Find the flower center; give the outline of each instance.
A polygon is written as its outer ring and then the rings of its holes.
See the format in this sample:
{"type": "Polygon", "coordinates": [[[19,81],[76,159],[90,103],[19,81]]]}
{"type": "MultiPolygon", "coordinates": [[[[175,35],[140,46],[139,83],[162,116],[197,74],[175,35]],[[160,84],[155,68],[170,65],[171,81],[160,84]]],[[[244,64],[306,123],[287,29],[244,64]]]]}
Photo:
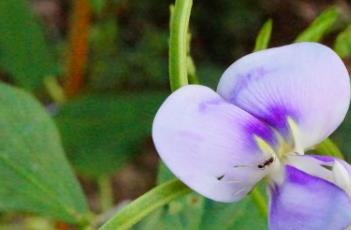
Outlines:
{"type": "Polygon", "coordinates": [[[322,162],[312,156],[310,157],[299,157],[299,155],[304,155],[304,150],[300,142],[301,138],[298,127],[294,120],[289,117],[288,116],[287,121],[290,133],[288,140],[284,139],[277,131],[278,144],[276,148],[272,148],[265,140],[257,136],[254,137],[258,146],[262,152],[266,160],[258,164],[256,168],[269,170],[267,176],[268,179],[277,183],[283,182],[284,178],[284,165],[288,164],[293,166],[316,177],[322,178],[336,185],[342,189],[351,197],[351,178],[345,166],[336,159],[329,162],[322,162]]]}
{"type": "Polygon", "coordinates": [[[288,156],[304,155],[304,150],[300,142],[300,133],[298,127],[296,123],[292,118],[288,117],[287,122],[290,134],[290,138],[288,140],[284,139],[280,133],[276,131],[276,135],[278,142],[277,148],[274,148],[268,144],[265,140],[257,136],[254,137],[258,146],[262,152],[264,156],[265,161],[262,162],[257,165],[257,168],[262,169],[266,169],[266,168],[270,170],[268,177],[273,180],[278,181],[282,180],[284,174],[283,167],[288,161],[288,156]]]}

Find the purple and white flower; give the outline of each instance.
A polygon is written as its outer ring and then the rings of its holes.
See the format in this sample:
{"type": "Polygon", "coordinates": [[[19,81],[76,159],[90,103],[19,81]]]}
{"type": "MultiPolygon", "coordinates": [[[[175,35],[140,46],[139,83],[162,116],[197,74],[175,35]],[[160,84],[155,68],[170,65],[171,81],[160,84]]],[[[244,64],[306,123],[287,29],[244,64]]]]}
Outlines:
{"type": "Polygon", "coordinates": [[[315,43],[299,43],[248,54],[234,63],[222,75],[216,92],[206,86],[190,85],[180,88],[169,96],[160,108],[154,120],[152,133],[154,142],[160,157],[174,174],[189,187],[208,198],[223,202],[230,202],[239,200],[248,194],[263,177],[267,180],[270,195],[269,228],[273,230],[282,229],[332,230],[348,228],[351,224],[351,166],[343,160],[330,157],[314,155],[304,155],[305,151],[309,150],[329,136],[343,121],[350,103],[350,82],[348,73],[342,61],[335,52],[325,46],[315,43]]]}

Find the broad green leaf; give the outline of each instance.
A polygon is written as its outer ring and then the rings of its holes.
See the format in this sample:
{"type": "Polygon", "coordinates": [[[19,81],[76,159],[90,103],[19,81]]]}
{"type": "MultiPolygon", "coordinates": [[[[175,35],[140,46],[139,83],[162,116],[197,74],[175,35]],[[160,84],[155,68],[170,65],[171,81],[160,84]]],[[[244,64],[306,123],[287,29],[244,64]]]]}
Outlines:
{"type": "Polygon", "coordinates": [[[64,146],[73,165],[83,174],[94,177],[98,177],[115,172],[137,153],[142,151],[145,140],[151,133],[152,120],[158,108],[166,95],[159,92],[145,92],[143,93],[134,93],[119,95],[101,96],[103,95],[92,95],[76,99],[65,104],[57,115],[56,120],[62,134],[64,146]]]}
{"type": "Polygon", "coordinates": [[[338,35],[334,44],[334,49],[338,54],[339,56],[343,58],[351,56],[351,25],[349,25],[345,30],[338,34],[338,35]]]}
{"type": "Polygon", "coordinates": [[[305,41],[316,42],[320,41],[323,36],[330,31],[337,19],[340,14],[337,8],[333,7],[329,8],[323,12],[314,20],[310,26],[306,29],[297,37],[296,42],[303,42],[305,41]]]}
{"type": "Polygon", "coordinates": [[[9,0],[5,1],[0,1],[0,69],[8,73],[14,80],[17,84],[28,89],[33,89],[41,85],[45,76],[51,75],[55,74],[55,65],[46,45],[43,34],[30,11],[28,1],[24,0],[9,0]]]}
{"type": "Polygon", "coordinates": [[[31,212],[63,220],[69,222],[76,223],[82,221],[83,216],[87,214],[87,206],[78,183],[65,157],[58,132],[53,122],[50,117],[40,104],[30,95],[21,90],[2,84],[0,84],[0,211],[10,212],[17,211],[31,212]]]}
{"type": "Polygon", "coordinates": [[[255,47],[254,51],[257,51],[265,49],[268,47],[268,44],[270,40],[272,29],[272,21],[271,19],[266,22],[265,23],[262,27],[256,39],[255,47]]]}

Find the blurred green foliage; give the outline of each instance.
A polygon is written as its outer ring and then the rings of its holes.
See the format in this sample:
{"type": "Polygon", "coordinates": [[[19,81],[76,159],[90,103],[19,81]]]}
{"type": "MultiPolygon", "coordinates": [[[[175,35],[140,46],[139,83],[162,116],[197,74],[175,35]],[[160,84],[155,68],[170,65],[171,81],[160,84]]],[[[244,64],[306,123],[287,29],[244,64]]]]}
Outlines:
{"type": "Polygon", "coordinates": [[[130,159],[136,154],[141,152],[146,145],[145,140],[151,133],[151,124],[157,109],[165,98],[166,93],[151,91],[146,92],[122,94],[120,95],[91,95],[78,98],[64,105],[56,116],[56,121],[61,132],[64,146],[69,158],[78,171],[83,174],[88,176],[97,177],[108,175],[117,171],[130,159]]]}
{"type": "Polygon", "coordinates": [[[350,139],[351,133],[351,114],[350,110],[349,110],[345,118],[345,119],[338,129],[333,133],[331,137],[335,142],[337,145],[341,150],[347,161],[350,161],[351,159],[351,143],[350,139]]]}
{"type": "Polygon", "coordinates": [[[350,24],[347,28],[338,35],[334,44],[334,49],[342,58],[351,57],[351,26],[350,24]]]}
{"type": "MultiPolygon", "coordinates": [[[[89,84],[93,89],[102,91],[119,89],[123,90],[131,88],[158,88],[168,86],[168,46],[169,6],[173,1],[121,1],[108,4],[103,17],[93,26],[91,56],[89,67],[89,84]],[[120,13],[116,19],[110,11],[112,5],[120,13]]],[[[255,34],[260,26],[260,21],[264,17],[258,0],[240,1],[221,0],[217,2],[205,0],[199,4],[195,4],[191,17],[190,30],[193,36],[191,47],[191,52],[195,60],[202,84],[215,86],[225,65],[230,63],[245,52],[250,50],[255,40],[255,34]],[[209,15],[217,20],[207,20],[209,15]],[[241,44],[240,47],[234,44],[241,44]]]]}
{"type": "Polygon", "coordinates": [[[0,1],[0,66],[2,71],[6,71],[9,75],[18,85],[27,89],[35,89],[42,85],[43,79],[44,77],[57,74],[57,67],[46,43],[42,30],[35,19],[27,1],[19,0],[11,0],[9,1],[0,1]]]}
{"type": "Polygon", "coordinates": [[[317,42],[321,40],[324,35],[330,31],[341,13],[339,9],[333,7],[331,8],[326,10],[317,17],[310,26],[297,37],[296,42],[302,42],[306,41],[311,42],[317,42]]]}

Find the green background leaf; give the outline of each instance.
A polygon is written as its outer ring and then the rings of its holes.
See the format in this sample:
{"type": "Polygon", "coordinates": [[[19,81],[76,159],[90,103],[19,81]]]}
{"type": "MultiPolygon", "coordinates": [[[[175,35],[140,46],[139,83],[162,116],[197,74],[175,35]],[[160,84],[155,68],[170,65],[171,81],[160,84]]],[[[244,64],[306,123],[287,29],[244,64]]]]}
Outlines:
{"type": "Polygon", "coordinates": [[[0,183],[0,211],[19,211],[32,212],[64,220],[68,222],[79,222],[87,212],[87,206],[81,190],[65,157],[57,130],[51,118],[38,102],[30,95],[21,90],[2,84],[0,84],[0,183]]]}
{"type": "Polygon", "coordinates": [[[348,57],[350,57],[351,53],[351,25],[349,25],[345,30],[338,34],[338,35],[334,44],[334,49],[338,54],[340,56],[343,58],[348,57]]]}
{"type": "Polygon", "coordinates": [[[55,74],[56,67],[50,54],[40,27],[36,22],[31,12],[27,1],[23,0],[9,0],[7,1],[0,1],[0,68],[10,74],[10,77],[19,85],[28,89],[33,89],[41,85],[45,76],[51,75],[55,74]]]}
{"type": "Polygon", "coordinates": [[[157,109],[165,98],[165,94],[160,92],[145,92],[141,93],[114,95],[92,95],[85,97],[78,98],[64,105],[57,116],[56,120],[63,137],[63,142],[66,150],[71,161],[78,170],[85,175],[95,177],[107,175],[116,171],[130,159],[142,150],[145,138],[151,134],[151,129],[152,121],[157,109]]]}
{"type": "Polygon", "coordinates": [[[265,22],[260,31],[256,39],[256,41],[254,51],[257,51],[265,49],[268,47],[268,43],[269,43],[272,31],[272,25],[273,23],[271,19],[266,22],[265,22]]]}
{"type": "Polygon", "coordinates": [[[297,37],[296,42],[302,42],[307,41],[312,42],[316,42],[320,41],[323,36],[330,31],[332,27],[338,18],[340,14],[340,13],[337,8],[333,7],[331,7],[323,12],[314,20],[310,26],[306,29],[297,37]]]}

